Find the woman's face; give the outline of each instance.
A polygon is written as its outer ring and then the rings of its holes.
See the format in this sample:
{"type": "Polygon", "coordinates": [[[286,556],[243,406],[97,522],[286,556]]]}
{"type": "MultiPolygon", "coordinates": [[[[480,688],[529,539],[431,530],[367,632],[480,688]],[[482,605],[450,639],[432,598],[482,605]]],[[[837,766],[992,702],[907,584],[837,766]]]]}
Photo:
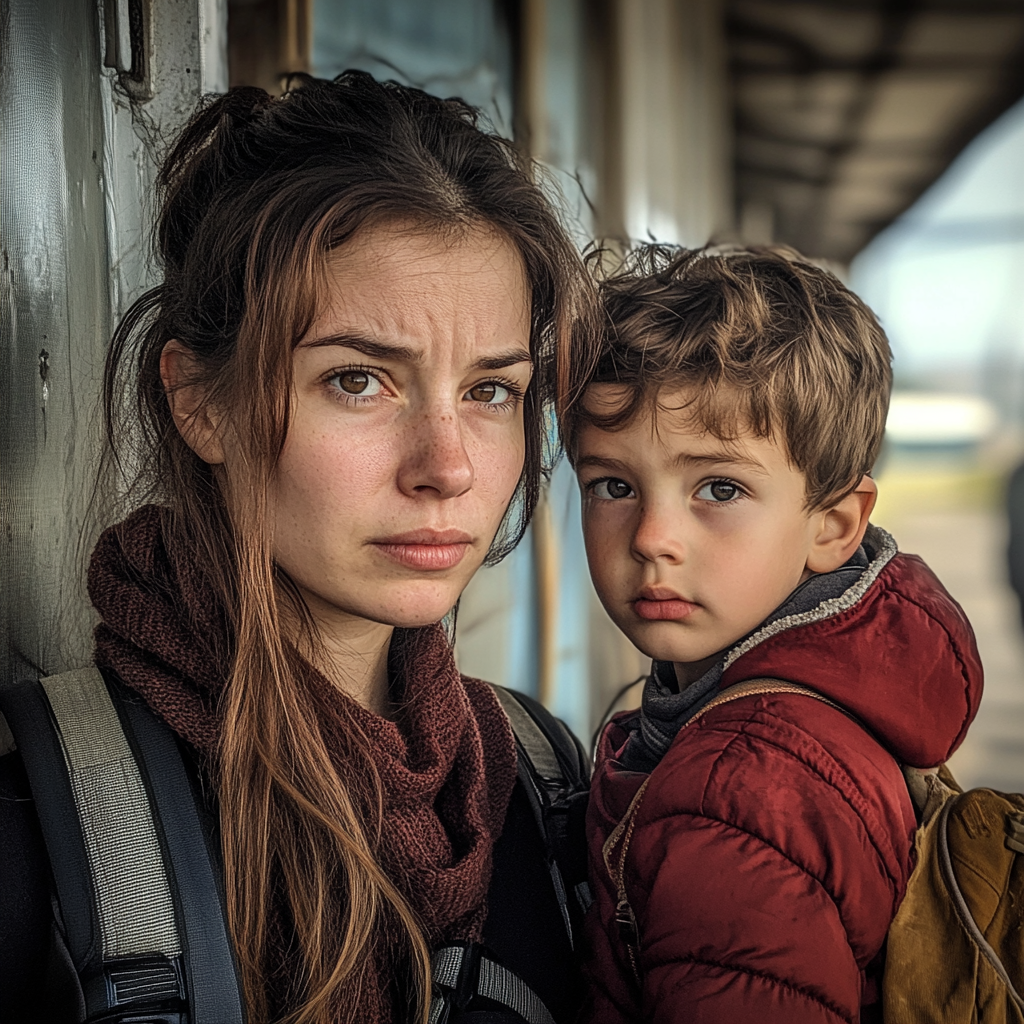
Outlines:
{"type": "Polygon", "coordinates": [[[271,484],[269,503],[275,559],[300,589],[315,618],[328,627],[354,619],[407,627],[436,622],[450,610],[484,558],[516,488],[524,463],[525,445],[522,400],[531,376],[529,291],[520,255],[498,235],[481,227],[449,236],[402,225],[369,229],[339,249],[329,263],[329,300],[293,353],[294,392],[287,438],[271,484]]]}

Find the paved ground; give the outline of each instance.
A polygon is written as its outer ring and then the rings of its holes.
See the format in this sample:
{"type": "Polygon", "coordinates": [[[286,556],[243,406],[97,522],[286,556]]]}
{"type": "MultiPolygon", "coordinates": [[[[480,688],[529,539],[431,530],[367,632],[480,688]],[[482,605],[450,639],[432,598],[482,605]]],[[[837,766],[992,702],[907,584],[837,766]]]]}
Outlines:
{"type": "MultiPolygon", "coordinates": [[[[974,626],[985,671],[985,693],[979,714],[962,748],[955,755],[950,765],[962,786],[985,785],[1004,790],[1024,791],[1024,639],[1016,599],[1005,581],[1005,522],[997,504],[985,499],[981,507],[963,508],[961,501],[915,501],[909,490],[881,507],[873,519],[894,534],[901,549],[922,555],[964,609],[974,626]]],[[[885,476],[880,481],[884,492],[885,476]]]]}

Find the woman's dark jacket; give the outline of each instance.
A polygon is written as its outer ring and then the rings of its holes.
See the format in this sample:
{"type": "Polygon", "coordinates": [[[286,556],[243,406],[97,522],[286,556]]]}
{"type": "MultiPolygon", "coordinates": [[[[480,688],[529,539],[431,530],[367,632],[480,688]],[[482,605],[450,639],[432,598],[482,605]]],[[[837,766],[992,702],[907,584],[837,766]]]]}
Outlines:
{"type": "MultiPolygon", "coordinates": [[[[59,933],[59,918],[47,854],[25,772],[17,750],[9,751],[0,735],[0,1024],[62,1024],[79,1021],[84,1011],[73,968],[59,933]]],[[[545,852],[522,781],[515,783],[504,826],[494,848],[488,915],[484,925],[483,944],[530,985],[560,1023],[573,1021],[580,1001],[579,967],[569,943],[560,908],[555,898],[545,852]]],[[[198,774],[198,762],[192,756],[191,765],[198,774]]],[[[575,839],[582,848],[582,832],[575,839]]]]}

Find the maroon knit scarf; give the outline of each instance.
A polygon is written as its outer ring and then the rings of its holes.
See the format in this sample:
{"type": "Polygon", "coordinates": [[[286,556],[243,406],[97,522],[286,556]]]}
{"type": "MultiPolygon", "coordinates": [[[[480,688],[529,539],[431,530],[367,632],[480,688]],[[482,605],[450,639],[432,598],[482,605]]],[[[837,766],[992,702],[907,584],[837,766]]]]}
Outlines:
{"type": "MultiPolygon", "coordinates": [[[[485,915],[493,845],[502,828],[517,769],[514,741],[506,718],[489,685],[459,676],[449,643],[439,626],[404,632],[401,689],[401,713],[391,722],[361,707],[311,670],[311,693],[323,716],[321,727],[329,749],[344,748],[338,733],[354,720],[372,742],[374,762],[383,784],[385,802],[380,856],[385,869],[417,913],[431,944],[479,939],[485,915]]],[[[213,764],[220,731],[218,704],[231,665],[226,620],[190,553],[169,550],[161,522],[171,511],[150,504],[102,534],[91,559],[88,592],[103,621],[96,629],[95,660],[143,697],[154,711],[213,764]]],[[[386,1020],[388,998],[382,991],[382,1004],[360,1013],[361,1021],[386,1020]]],[[[377,977],[388,978],[387,964],[379,964],[377,977]]]]}

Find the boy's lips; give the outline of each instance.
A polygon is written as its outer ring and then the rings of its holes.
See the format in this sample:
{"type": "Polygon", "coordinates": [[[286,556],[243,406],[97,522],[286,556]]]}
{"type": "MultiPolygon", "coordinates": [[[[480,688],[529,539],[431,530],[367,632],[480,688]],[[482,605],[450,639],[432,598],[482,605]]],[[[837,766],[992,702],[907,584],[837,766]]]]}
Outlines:
{"type": "Polygon", "coordinates": [[[653,587],[644,587],[632,604],[637,615],[646,620],[680,620],[692,614],[699,606],[686,600],[667,588],[653,587]]]}

